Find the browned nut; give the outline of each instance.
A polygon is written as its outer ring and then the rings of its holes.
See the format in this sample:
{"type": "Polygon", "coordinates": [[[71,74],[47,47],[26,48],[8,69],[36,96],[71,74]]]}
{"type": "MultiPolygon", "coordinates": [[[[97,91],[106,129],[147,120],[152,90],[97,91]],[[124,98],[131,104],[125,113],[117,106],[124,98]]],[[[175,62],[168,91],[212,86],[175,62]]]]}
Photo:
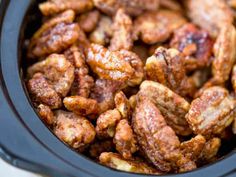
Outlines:
{"type": "Polygon", "coordinates": [[[56,109],[62,106],[61,98],[60,97],[50,84],[49,84],[44,76],[40,73],[37,73],[33,75],[32,79],[29,80],[27,84],[28,89],[33,101],[34,102],[38,104],[42,103],[48,106],[52,109],[56,109]]]}
{"type": "Polygon", "coordinates": [[[150,81],[144,81],[140,86],[140,90],[138,94],[138,97],[142,99],[143,98],[147,98],[151,99],[161,112],[165,119],[168,125],[172,127],[177,134],[185,136],[190,135],[192,132],[185,118],[185,116],[187,113],[189,109],[190,105],[185,99],[180,96],[176,94],[166,87],[156,82],[150,81]]]}
{"type": "Polygon", "coordinates": [[[109,43],[110,41],[110,37],[111,39],[112,35],[113,32],[111,28],[112,24],[112,19],[109,17],[105,16],[101,16],[101,17],[95,30],[90,34],[89,39],[92,43],[100,44],[101,45],[105,45],[109,43]]]}
{"type": "Polygon", "coordinates": [[[92,10],[94,11],[90,11],[86,13],[80,15],[77,21],[78,21],[79,25],[83,31],[88,33],[93,31],[96,27],[98,23],[100,16],[100,14],[98,10],[92,10]]]}
{"type": "Polygon", "coordinates": [[[211,162],[216,156],[221,145],[221,139],[217,138],[213,138],[211,139],[205,143],[205,146],[204,146],[202,151],[199,157],[198,163],[204,163],[211,162]]]}
{"type": "Polygon", "coordinates": [[[196,136],[191,139],[187,141],[182,142],[180,146],[181,150],[185,157],[187,157],[192,160],[195,161],[197,161],[198,160],[201,153],[205,145],[206,141],[206,140],[202,135],[198,135],[196,136]]]}
{"type": "Polygon", "coordinates": [[[117,125],[115,133],[113,140],[114,143],[116,147],[116,150],[121,154],[123,158],[128,159],[129,159],[133,156],[131,155],[137,151],[137,149],[136,142],[133,131],[131,127],[128,122],[128,120],[124,119],[122,120],[120,120],[120,121],[117,125]]]}
{"type": "Polygon", "coordinates": [[[182,52],[185,57],[184,64],[186,69],[189,71],[205,67],[210,65],[212,60],[211,59],[212,50],[213,46],[213,41],[205,30],[201,30],[199,29],[194,25],[190,23],[189,23],[178,29],[174,32],[174,35],[170,43],[170,46],[177,49],[181,52],[182,52]]]}
{"type": "Polygon", "coordinates": [[[127,15],[125,13],[124,9],[119,9],[116,14],[114,18],[114,21],[112,27],[113,31],[113,35],[111,40],[109,49],[113,51],[121,50],[122,49],[129,50],[132,48],[133,44],[132,34],[133,30],[133,26],[132,19],[127,15]]]}
{"type": "Polygon", "coordinates": [[[116,93],[115,97],[114,98],[116,109],[119,110],[120,113],[123,119],[125,119],[129,120],[131,116],[131,107],[129,101],[125,95],[121,90],[120,92],[116,93]]]}
{"type": "Polygon", "coordinates": [[[152,10],[154,11],[158,9],[160,0],[135,0],[131,1],[123,0],[101,0],[94,0],[94,3],[97,8],[103,12],[109,15],[114,15],[118,9],[123,8],[125,9],[126,13],[130,14],[128,15],[136,16],[140,14],[145,10],[152,10]]]}
{"type": "Polygon", "coordinates": [[[158,47],[160,48],[157,48],[153,56],[152,56],[147,59],[145,67],[146,71],[146,75],[147,79],[158,82],[166,86],[172,90],[176,93],[181,95],[182,96],[192,96],[195,91],[195,86],[187,76],[184,64],[184,58],[183,56],[178,50],[174,49],[167,49],[162,47],[158,47]]]}
{"type": "Polygon", "coordinates": [[[94,79],[89,75],[89,71],[87,66],[85,62],[85,58],[83,50],[79,47],[75,45],[72,46],[64,52],[64,54],[69,61],[75,66],[74,77],[74,81],[71,87],[71,95],[76,95],[86,97],[86,98],[89,97],[90,93],[90,91],[94,85],[94,79]]]}
{"type": "Polygon", "coordinates": [[[55,126],[53,131],[61,140],[69,145],[73,148],[79,150],[81,150],[88,145],[94,140],[95,136],[95,130],[93,126],[86,118],[82,117],[79,116],[73,113],[59,110],[55,112],[56,121],[55,126]]]}
{"type": "Polygon", "coordinates": [[[39,8],[43,14],[43,15],[48,16],[53,15],[68,9],[72,9],[73,10],[77,13],[82,13],[89,10],[93,8],[93,1],[91,0],[49,0],[45,2],[39,4],[39,8]]]}
{"type": "Polygon", "coordinates": [[[123,59],[130,64],[131,67],[133,68],[134,72],[130,79],[127,82],[128,85],[132,87],[133,87],[140,84],[142,81],[144,77],[144,72],[142,60],[134,53],[130,51],[124,50],[120,50],[119,53],[121,54],[123,59]]]}
{"type": "Polygon", "coordinates": [[[206,89],[200,97],[192,101],[188,114],[186,115],[186,119],[190,125],[195,134],[200,134],[204,135],[209,136],[216,134],[220,134],[224,129],[232,123],[234,116],[235,118],[236,103],[234,99],[229,94],[227,90],[223,88],[218,86],[214,86],[207,89],[206,89]]]}
{"type": "Polygon", "coordinates": [[[91,145],[90,145],[89,149],[89,153],[91,157],[95,158],[99,158],[100,154],[104,152],[109,152],[113,150],[114,149],[114,145],[112,140],[105,140],[103,141],[98,141],[94,143],[91,145]]]}
{"type": "Polygon", "coordinates": [[[80,96],[71,96],[69,97],[65,97],[63,101],[64,105],[69,111],[73,111],[75,113],[79,115],[86,116],[92,114],[96,114],[98,111],[98,105],[96,100],[82,97],[80,96]]]}
{"type": "Polygon", "coordinates": [[[56,24],[50,28],[47,27],[45,30],[37,32],[36,33],[30,41],[29,50],[28,56],[32,58],[39,57],[43,57],[53,53],[59,53],[74,43],[79,37],[79,33],[80,29],[77,23],[68,23],[62,22],[56,24]]]}
{"type": "Polygon", "coordinates": [[[169,9],[169,10],[181,12],[183,10],[181,6],[178,1],[172,0],[161,0],[160,3],[160,7],[162,8],[169,9]]]}
{"type": "Polygon", "coordinates": [[[112,110],[109,110],[101,114],[98,118],[96,124],[96,129],[97,137],[100,139],[109,138],[113,138],[115,134],[117,123],[121,120],[121,116],[118,110],[116,109],[112,110]]]}
{"type": "Polygon", "coordinates": [[[161,114],[157,107],[150,100],[144,99],[139,101],[138,105],[136,106],[135,111],[132,118],[132,125],[138,141],[140,147],[150,161],[159,169],[166,172],[170,171],[177,168],[177,169],[182,171],[189,170],[196,168],[195,164],[189,159],[185,158],[180,150],[180,142],[174,131],[167,125],[164,118],[161,114]],[[191,169],[187,164],[190,163],[193,165],[191,169]]]}
{"type": "Polygon", "coordinates": [[[124,60],[124,57],[118,52],[113,52],[108,50],[102,46],[97,44],[91,44],[91,46],[88,50],[87,54],[87,58],[86,60],[93,72],[97,74],[101,79],[105,79],[121,81],[127,81],[133,75],[134,71],[134,70],[128,62],[124,60]]]}
{"type": "Polygon", "coordinates": [[[134,39],[138,39],[140,35],[140,37],[145,43],[149,44],[153,44],[159,42],[163,42],[167,40],[173,32],[176,29],[180,27],[186,23],[186,20],[180,13],[172,11],[166,10],[158,10],[160,11],[152,12],[146,12],[141,15],[135,20],[134,25],[134,39]]]}
{"type": "Polygon", "coordinates": [[[129,172],[147,174],[162,174],[161,172],[152,167],[148,164],[144,162],[135,160],[126,160],[122,158],[120,154],[109,152],[104,152],[100,155],[99,159],[100,163],[107,166],[115,169],[118,170],[129,172]]]}
{"type": "Polygon", "coordinates": [[[229,24],[233,23],[233,14],[226,2],[222,0],[214,0],[210,1],[200,0],[188,0],[184,2],[186,2],[186,6],[188,15],[193,22],[202,28],[206,30],[214,37],[216,37],[219,33],[220,29],[226,25],[227,23],[229,24]],[[212,4],[214,4],[214,8],[212,8],[212,4]]]}
{"type": "Polygon", "coordinates": [[[213,75],[214,79],[221,83],[223,83],[229,79],[229,74],[230,76],[231,71],[236,60],[236,52],[235,48],[236,44],[236,31],[235,27],[231,24],[229,24],[223,26],[216,41],[214,45],[214,50],[215,60],[213,61],[212,70],[213,75]]]}
{"type": "Polygon", "coordinates": [[[137,98],[138,100],[137,95],[132,95],[129,99],[129,103],[132,109],[134,109],[136,107],[137,103],[137,98]]]}
{"type": "Polygon", "coordinates": [[[64,55],[53,54],[49,56],[44,60],[39,62],[29,67],[27,71],[30,78],[31,77],[36,73],[39,72],[43,73],[44,76],[47,80],[49,84],[53,86],[53,88],[60,96],[65,97],[69,91],[73,82],[74,78],[74,66],[66,59],[64,55]]]}
{"type": "Polygon", "coordinates": [[[55,120],[54,115],[52,111],[49,106],[43,105],[45,104],[41,104],[38,106],[38,110],[37,108],[40,118],[48,125],[53,125],[55,120]]]}

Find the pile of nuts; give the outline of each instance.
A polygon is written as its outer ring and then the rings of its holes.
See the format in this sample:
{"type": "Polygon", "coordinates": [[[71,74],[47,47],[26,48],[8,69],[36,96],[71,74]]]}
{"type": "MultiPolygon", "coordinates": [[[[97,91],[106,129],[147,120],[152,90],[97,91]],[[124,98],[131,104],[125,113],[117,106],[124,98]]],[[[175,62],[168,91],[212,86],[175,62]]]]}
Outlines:
{"type": "Polygon", "coordinates": [[[236,5],[236,0],[132,0],[49,0],[39,4],[39,8],[43,15],[43,22],[41,26],[27,43],[27,60],[29,65],[27,69],[26,84],[33,104],[37,110],[40,117],[59,139],[75,150],[86,155],[105,166],[129,172],[149,174],[160,174],[185,172],[215,161],[219,158],[218,152],[224,139],[231,139],[236,133],[236,30],[234,25],[236,5]]]}

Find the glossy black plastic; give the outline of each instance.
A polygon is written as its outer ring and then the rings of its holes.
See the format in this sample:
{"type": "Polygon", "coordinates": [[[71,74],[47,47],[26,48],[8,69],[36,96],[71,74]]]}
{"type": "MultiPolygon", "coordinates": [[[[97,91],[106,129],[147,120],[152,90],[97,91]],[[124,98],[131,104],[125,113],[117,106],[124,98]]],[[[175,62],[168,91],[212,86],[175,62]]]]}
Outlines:
{"type": "MultiPolygon", "coordinates": [[[[33,8],[37,2],[33,0],[2,0],[0,8],[0,65],[1,69],[0,76],[0,148],[0,156],[5,160],[15,166],[31,171],[45,174],[57,177],[63,176],[86,177],[146,177],[151,175],[142,175],[120,172],[104,167],[73,151],[52,134],[50,130],[46,127],[38,117],[31,104],[23,83],[22,78],[23,72],[21,67],[22,53],[22,42],[26,31],[36,27],[27,21],[31,20],[38,17],[31,14],[38,12],[33,8]]],[[[205,177],[236,176],[236,154],[234,150],[230,154],[215,163],[187,173],[175,175],[165,175],[166,177],[170,176],[177,177],[205,177]]],[[[38,23],[33,24],[37,26],[38,23]]]]}

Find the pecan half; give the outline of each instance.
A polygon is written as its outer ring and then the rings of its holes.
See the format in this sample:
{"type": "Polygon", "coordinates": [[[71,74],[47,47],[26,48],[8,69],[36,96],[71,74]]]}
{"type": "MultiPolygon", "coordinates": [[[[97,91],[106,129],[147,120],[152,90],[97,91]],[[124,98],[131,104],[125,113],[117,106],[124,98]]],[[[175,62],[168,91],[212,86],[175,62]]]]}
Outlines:
{"type": "Polygon", "coordinates": [[[126,119],[122,119],[124,120],[120,120],[120,121],[117,125],[115,133],[113,140],[114,143],[116,147],[116,150],[121,154],[123,158],[128,159],[129,159],[133,156],[131,155],[137,151],[137,149],[136,142],[133,131],[131,127],[126,119]]]}
{"type": "Polygon", "coordinates": [[[190,160],[184,157],[180,149],[180,142],[173,129],[169,127],[166,123],[164,118],[161,114],[157,107],[149,100],[143,98],[138,104],[135,109],[132,119],[132,124],[140,147],[145,154],[152,163],[162,171],[167,172],[177,168],[182,171],[189,170],[196,168],[195,164],[190,160]],[[188,163],[192,163],[192,168],[189,169],[188,163]]]}
{"type": "Polygon", "coordinates": [[[209,136],[213,134],[220,134],[226,127],[230,125],[233,120],[235,113],[236,103],[233,97],[230,96],[227,90],[223,88],[218,86],[214,86],[207,89],[206,89],[200,97],[192,101],[188,114],[186,115],[186,119],[190,125],[195,134],[200,134],[204,135],[209,136]]]}
{"type": "Polygon", "coordinates": [[[144,162],[135,160],[126,160],[122,158],[120,154],[109,152],[104,152],[100,155],[99,159],[100,163],[107,166],[115,169],[118,170],[129,172],[147,174],[162,174],[161,172],[152,167],[148,164],[144,162]]]}
{"type": "Polygon", "coordinates": [[[233,21],[233,14],[229,7],[224,0],[213,0],[209,1],[201,0],[189,0],[185,1],[186,6],[188,15],[193,22],[197,25],[206,30],[214,37],[215,37],[219,34],[219,30],[228,23],[230,25],[233,21]],[[212,4],[214,4],[214,8],[213,9],[212,4]]]}
{"type": "Polygon", "coordinates": [[[45,77],[40,73],[35,73],[32,78],[28,81],[27,86],[29,92],[32,97],[33,102],[38,103],[36,104],[42,103],[48,106],[52,109],[56,109],[62,106],[61,98],[60,97],[56,91],[53,88],[47,81],[45,77]]]}
{"type": "Polygon", "coordinates": [[[214,50],[215,60],[213,61],[212,70],[213,75],[214,79],[218,81],[219,83],[223,83],[228,80],[234,63],[235,63],[236,59],[236,51],[234,46],[236,46],[236,30],[234,26],[230,24],[226,25],[225,25],[222,27],[218,37],[214,45],[214,50]]]}
{"type": "Polygon", "coordinates": [[[99,11],[97,10],[92,10],[94,11],[90,11],[86,13],[80,15],[77,20],[79,24],[79,25],[83,31],[88,33],[93,31],[96,27],[99,21],[100,15],[99,11]]]}
{"type": "Polygon", "coordinates": [[[64,55],[53,54],[49,56],[44,60],[39,62],[29,67],[27,71],[30,78],[31,77],[36,73],[41,72],[47,80],[48,83],[53,86],[53,88],[60,96],[65,97],[69,91],[74,79],[74,66],[66,59],[64,55]]]}
{"type": "Polygon", "coordinates": [[[112,138],[114,137],[116,129],[116,127],[118,123],[121,119],[121,116],[118,110],[116,109],[112,110],[109,110],[101,114],[98,118],[96,124],[96,130],[97,136],[99,139],[112,138]]]}
{"type": "Polygon", "coordinates": [[[127,0],[94,0],[94,3],[97,8],[103,12],[109,15],[114,15],[118,9],[123,8],[125,9],[126,13],[130,14],[128,15],[136,16],[140,14],[145,10],[157,10],[159,6],[159,0],[135,0],[131,1],[127,0]]]}
{"type": "Polygon", "coordinates": [[[43,105],[45,104],[41,104],[37,107],[38,113],[39,115],[42,120],[48,125],[53,125],[55,120],[54,115],[52,111],[49,106],[43,105]]]}
{"type": "Polygon", "coordinates": [[[120,92],[116,93],[115,97],[114,98],[115,105],[117,110],[119,110],[120,113],[123,119],[125,119],[129,120],[131,116],[131,107],[129,101],[125,95],[121,90],[120,92]]]}
{"type": "Polygon", "coordinates": [[[205,67],[210,65],[211,63],[211,57],[213,45],[213,41],[209,35],[207,31],[198,29],[195,25],[189,23],[178,29],[174,32],[174,35],[170,43],[170,46],[177,49],[181,52],[182,52],[185,57],[185,61],[184,61],[186,69],[189,71],[205,67]]]}
{"type": "Polygon", "coordinates": [[[172,127],[177,134],[185,136],[190,135],[192,132],[186,120],[185,121],[185,116],[187,113],[189,109],[190,105],[185,99],[180,96],[176,94],[166,87],[156,82],[150,81],[144,81],[140,86],[140,90],[138,94],[139,99],[146,98],[148,98],[152,100],[161,112],[164,117],[165,118],[168,125],[172,127]]]}
{"type": "Polygon", "coordinates": [[[93,8],[93,1],[91,0],[49,0],[45,2],[39,4],[39,8],[43,14],[43,15],[48,16],[53,15],[68,9],[72,9],[73,10],[77,13],[81,13],[89,10],[93,8]]]}
{"type": "Polygon", "coordinates": [[[113,35],[111,40],[109,49],[113,51],[121,50],[122,49],[129,50],[132,48],[133,44],[132,34],[133,30],[133,26],[132,19],[127,15],[125,13],[124,9],[119,9],[116,14],[114,18],[114,21],[112,27],[113,31],[113,35]]]}
{"type": "Polygon", "coordinates": [[[166,86],[178,94],[182,96],[186,96],[190,95],[191,97],[195,91],[195,86],[187,76],[184,64],[184,58],[183,56],[178,50],[174,49],[166,49],[162,47],[158,47],[160,48],[157,48],[153,56],[152,56],[147,59],[145,67],[146,71],[146,75],[147,79],[155,81],[160,83],[166,86]]]}
{"type": "Polygon", "coordinates": [[[72,148],[76,149],[81,150],[88,145],[94,140],[95,136],[95,130],[93,126],[86,118],[82,117],[79,116],[73,113],[60,110],[55,112],[56,121],[54,129],[54,133],[64,142],[71,146],[72,148]]]}
{"type": "Polygon", "coordinates": [[[180,27],[186,23],[186,19],[179,13],[173,11],[165,10],[160,10],[156,12],[146,12],[139,16],[134,22],[134,38],[137,39],[140,37],[145,43],[149,44],[153,44],[159,42],[163,42],[167,40],[173,32],[176,29],[180,27]]]}

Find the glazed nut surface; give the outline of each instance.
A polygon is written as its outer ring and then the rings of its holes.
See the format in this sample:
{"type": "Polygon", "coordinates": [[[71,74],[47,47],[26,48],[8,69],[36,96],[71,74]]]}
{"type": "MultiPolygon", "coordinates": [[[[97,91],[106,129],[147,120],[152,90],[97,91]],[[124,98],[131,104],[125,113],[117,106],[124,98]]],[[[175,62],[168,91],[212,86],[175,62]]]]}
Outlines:
{"type": "Polygon", "coordinates": [[[132,112],[130,103],[129,102],[129,101],[126,96],[122,91],[118,92],[117,92],[114,98],[115,105],[117,110],[119,110],[120,113],[123,119],[125,119],[129,120],[131,117],[132,112]]]}
{"type": "Polygon", "coordinates": [[[122,158],[120,154],[109,152],[105,152],[101,154],[99,158],[100,163],[109,167],[119,170],[123,171],[136,173],[151,174],[162,174],[162,173],[149,165],[149,164],[142,162],[134,160],[126,160],[122,158]]]}
{"type": "Polygon", "coordinates": [[[50,55],[44,60],[34,64],[35,65],[30,66],[27,71],[30,78],[31,77],[36,73],[39,72],[43,73],[44,77],[46,78],[50,85],[52,85],[54,90],[62,97],[66,96],[69,91],[74,79],[74,66],[66,59],[64,55],[55,54],[51,54],[53,55],[50,55]]]}
{"type": "Polygon", "coordinates": [[[187,113],[190,107],[190,105],[185,99],[171,91],[171,90],[163,85],[153,81],[144,81],[140,86],[140,90],[138,93],[138,97],[142,99],[143,98],[148,98],[152,100],[161,112],[162,114],[165,118],[168,125],[172,127],[177,134],[185,136],[191,134],[192,132],[186,120],[185,121],[185,116],[187,113]]]}
{"type": "Polygon", "coordinates": [[[111,39],[109,49],[113,51],[114,51],[122,49],[130,50],[132,48],[133,44],[132,34],[133,30],[133,23],[131,19],[127,14],[126,16],[124,9],[119,9],[116,14],[114,18],[114,21],[112,27],[113,31],[113,35],[111,39]]]}
{"type": "Polygon", "coordinates": [[[41,104],[40,104],[37,109],[39,115],[42,120],[48,125],[53,125],[55,120],[54,115],[52,111],[49,106],[48,106],[41,104]]]}
{"type": "Polygon", "coordinates": [[[168,49],[161,47],[160,47],[155,50],[155,52],[152,56],[147,59],[145,67],[147,80],[150,80],[158,82],[166,86],[172,90],[176,93],[180,94],[182,96],[192,95],[193,94],[195,89],[193,84],[189,81],[191,81],[187,76],[187,75],[184,64],[184,57],[178,50],[174,49],[168,49]]]}
{"type": "Polygon", "coordinates": [[[40,73],[35,73],[32,78],[28,81],[27,86],[29,92],[32,98],[33,103],[39,104],[37,103],[42,103],[48,106],[53,109],[59,108],[62,106],[62,102],[60,97],[56,91],[53,88],[47,81],[45,77],[40,73]]]}
{"type": "Polygon", "coordinates": [[[135,139],[133,131],[131,127],[126,119],[121,119],[117,125],[115,133],[113,140],[114,143],[116,147],[116,150],[121,154],[123,158],[128,159],[130,159],[131,158],[133,153],[137,151],[136,139],[135,139]]]}
{"type": "Polygon", "coordinates": [[[113,138],[115,134],[116,130],[116,127],[120,120],[121,120],[121,116],[118,110],[116,109],[112,110],[109,110],[101,114],[98,118],[96,124],[96,129],[97,137],[100,139],[113,138]]]}
{"type": "Polygon", "coordinates": [[[195,134],[200,134],[204,135],[209,136],[216,134],[220,134],[226,127],[230,125],[233,120],[235,116],[235,106],[236,106],[234,98],[230,96],[228,91],[222,87],[216,86],[215,87],[211,87],[205,90],[201,96],[193,101],[190,106],[190,108],[188,114],[186,115],[186,119],[191,127],[195,134]]]}
{"type": "Polygon", "coordinates": [[[139,102],[135,109],[132,119],[133,128],[138,140],[140,147],[151,162],[158,168],[162,171],[166,171],[167,172],[172,170],[175,168],[182,168],[181,160],[186,160],[180,150],[180,142],[173,129],[169,127],[166,123],[164,118],[159,110],[150,100],[144,99],[139,102]]]}
{"type": "Polygon", "coordinates": [[[74,10],[77,13],[81,13],[89,10],[93,8],[93,1],[91,0],[51,0],[44,2],[40,4],[39,3],[39,8],[43,14],[43,15],[47,16],[56,14],[65,10],[70,9],[74,10]]]}
{"type": "Polygon", "coordinates": [[[130,66],[130,64],[123,59],[122,55],[117,52],[114,52],[110,51],[102,46],[97,44],[91,44],[90,48],[88,50],[87,55],[87,59],[86,61],[91,68],[101,79],[105,79],[121,81],[125,81],[129,79],[133,74],[134,73],[134,69],[130,66]]]}
{"type": "Polygon", "coordinates": [[[55,112],[56,121],[55,126],[53,131],[61,140],[69,145],[74,148],[79,150],[83,150],[84,147],[91,143],[94,139],[96,134],[95,129],[91,123],[85,118],[77,115],[71,112],[68,112],[60,110],[55,112]]]}
{"type": "Polygon", "coordinates": [[[150,44],[154,44],[158,42],[163,42],[167,40],[173,32],[173,31],[181,26],[186,23],[186,19],[180,14],[177,12],[166,10],[160,10],[156,12],[147,12],[140,15],[134,22],[134,39],[138,39],[140,37],[145,43],[150,44]]]}

